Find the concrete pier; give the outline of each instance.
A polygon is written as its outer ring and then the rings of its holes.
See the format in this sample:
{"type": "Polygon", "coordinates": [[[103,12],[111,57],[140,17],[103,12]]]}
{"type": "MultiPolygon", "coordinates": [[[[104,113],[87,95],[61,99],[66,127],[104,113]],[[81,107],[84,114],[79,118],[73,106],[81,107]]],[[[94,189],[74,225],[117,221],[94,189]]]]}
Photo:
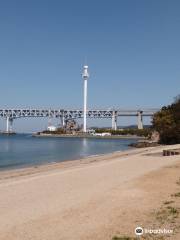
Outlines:
{"type": "Polygon", "coordinates": [[[65,119],[63,114],[60,118],[61,120],[61,126],[64,127],[65,127],[65,119]]]}
{"type": "Polygon", "coordinates": [[[142,111],[138,111],[138,117],[137,115],[138,119],[138,129],[143,129],[143,115],[142,117],[143,112],[142,111]]]}
{"type": "Polygon", "coordinates": [[[9,117],[7,117],[6,120],[6,132],[8,133],[12,133],[13,131],[12,127],[13,123],[13,119],[9,117]]]}
{"type": "Polygon", "coordinates": [[[117,130],[117,115],[115,111],[113,111],[112,118],[112,130],[117,130]]]}
{"type": "Polygon", "coordinates": [[[6,130],[1,132],[1,134],[5,134],[10,135],[15,134],[15,132],[13,132],[13,126],[12,128],[13,124],[13,118],[12,118],[8,116],[6,118],[6,130]]]}

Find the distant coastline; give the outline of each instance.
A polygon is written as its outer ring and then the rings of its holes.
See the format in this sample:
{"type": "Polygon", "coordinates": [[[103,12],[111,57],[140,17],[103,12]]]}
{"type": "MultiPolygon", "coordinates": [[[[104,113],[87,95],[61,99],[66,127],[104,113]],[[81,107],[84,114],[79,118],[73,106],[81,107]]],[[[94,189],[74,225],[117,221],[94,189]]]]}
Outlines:
{"type": "Polygon", "coordinates": [[[97,138],[104,139],[140,139],[144,140],[147,138],[145,137],[134,135],[119,135],[103,136],[99,136],[84,134],[56,134],[38,133],[34,133],[36,134],[32,134],[32,136],[37,137],[49,137],[66,138],[94,138],[99,139],[97,138]]]}

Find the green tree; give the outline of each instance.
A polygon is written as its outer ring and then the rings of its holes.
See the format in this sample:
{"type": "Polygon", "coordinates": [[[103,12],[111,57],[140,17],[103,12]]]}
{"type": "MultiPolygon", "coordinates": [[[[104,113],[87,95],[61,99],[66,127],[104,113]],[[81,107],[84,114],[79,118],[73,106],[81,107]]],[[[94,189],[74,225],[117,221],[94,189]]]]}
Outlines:
{"type": "Polygon", "coordinates": [[[153,122],[153,128],[159,132],[160,136],[160,143],[165,144],[173,144],[180,143],[180,96],[179,96],[175,99],[174,103],[166,107],[163,107],[160,111],[155,114],[154,113],[152,124],[153,122]]]}

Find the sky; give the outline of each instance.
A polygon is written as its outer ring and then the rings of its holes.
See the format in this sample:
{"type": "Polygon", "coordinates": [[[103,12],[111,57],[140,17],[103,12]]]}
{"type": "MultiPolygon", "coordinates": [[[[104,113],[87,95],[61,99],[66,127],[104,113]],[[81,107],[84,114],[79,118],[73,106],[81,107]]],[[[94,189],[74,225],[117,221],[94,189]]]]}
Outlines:
{"type": "MultiPolygon", "coordinates": [[[[90,76],[88,83],[88,108],[107,108],[111,107],[126,108],[158,108],[172,102],[174,97],[180,93],[180,0],[93,0],[89,1],[85,0],[33,0],[29,1],[21,0],[0,1],[0,86],[1,90],[0,99],[0,108],[83,108],[83,82],[81,76],[83,64],[89,65],[90,76]]],[[[29,131],[44,128],[47,124],[47,120],[33,119],[16,120],[15,126],[16,130],[29,131]]],[[[122,119],[121,124],[134,123],[134,120],[122,119]]],[[[0,120],[0,129],[5,128],[5,121],[0,120]]]]}

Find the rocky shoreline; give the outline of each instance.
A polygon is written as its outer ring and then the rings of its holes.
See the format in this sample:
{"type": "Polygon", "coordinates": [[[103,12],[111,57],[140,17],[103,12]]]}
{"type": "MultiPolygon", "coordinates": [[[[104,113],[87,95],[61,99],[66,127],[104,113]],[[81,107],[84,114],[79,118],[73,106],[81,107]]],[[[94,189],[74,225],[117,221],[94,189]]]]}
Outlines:
{"type": "Polygon", "coordinates": [[[130,147],[141,148],[150,147],[154,147],[159,146],[161,145],[157,142],[149,141],[138,141],[137,143],[133,143],[129,144],[130,147]]]}

